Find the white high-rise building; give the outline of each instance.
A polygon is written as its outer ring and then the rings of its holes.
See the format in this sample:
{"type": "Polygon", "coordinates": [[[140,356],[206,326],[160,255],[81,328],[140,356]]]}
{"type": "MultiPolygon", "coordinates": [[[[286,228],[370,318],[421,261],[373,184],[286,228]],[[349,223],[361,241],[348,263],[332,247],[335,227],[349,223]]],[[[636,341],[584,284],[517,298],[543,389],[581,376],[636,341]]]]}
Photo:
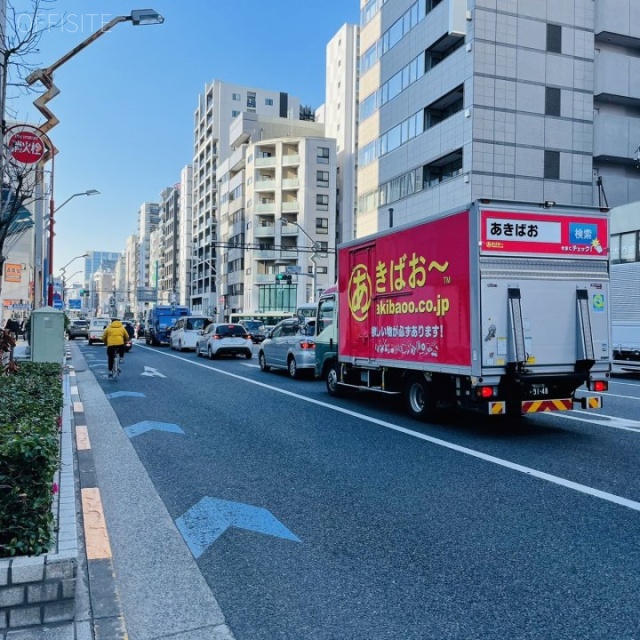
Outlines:
{"type": "Polygon", "coordinates": [[[179,235],[177,245],[178,258],[177,271],[177,303],[183,305],[189,305],[190,299],[191,268],[193,251],[192,202],[192,165],[187,165],[181,170],[179,188],[179,209],[178,218],[179,235]]]}
{"type": "Polygon", "coordinates": [[[218,235],[217,167],[230,153],[229,130],[232,121],[242,113],[252,113],[298,119],[300,110],[300,102],[286,93],[234,85],[215,80],[205,86],[205,92],[200,95],[194,118],[194,142],[192,214],[193,218],[193,247],[190,304],[193,311],[199,311],[212,315],[218,305],[219,295],[216,286],[216,246],[218,235]]]}
{"type": "Polygon", "coordinates": [[[219,201],[220,223],[219,277],[224,306],[218,315],[225,317],[235,312],[295,311],[297,305],[312,301],[335,280],[335,253],[336,161],[335,140],[324,137],[324,124],[307,121],[293,121],[280,118],[244,114],[232,123],[230,138],[234,151],[228,159],[219,165],[219,201]],[[277,281],[277,274],[291,274],[291,282],[277,281]]]}
{"type": "Polygon", "coordinates": [[[316,113],[316,121],[325,123],[325,136],[336,139],[337,171],[337,187],[338,193],[336,213],[337,219],[337,242],[344,242],[355,238],[356,192],[357,136],[358,65],[359,37],[359,29],[357,25],[344,24],[326,46],[326,102],[316,113]]]}
{"type": "Polygon", "coordinates": [[[640,143],[640,89],[633,79],[640,74],[640,24],[637,0],[567,0],[563,2],[470,0],[361,0],[357,236],[418,219],[482,198],[584,205],[600,205],[605,194],[609,205],[640,199],[640,176],[633,156],[640,143]]]}

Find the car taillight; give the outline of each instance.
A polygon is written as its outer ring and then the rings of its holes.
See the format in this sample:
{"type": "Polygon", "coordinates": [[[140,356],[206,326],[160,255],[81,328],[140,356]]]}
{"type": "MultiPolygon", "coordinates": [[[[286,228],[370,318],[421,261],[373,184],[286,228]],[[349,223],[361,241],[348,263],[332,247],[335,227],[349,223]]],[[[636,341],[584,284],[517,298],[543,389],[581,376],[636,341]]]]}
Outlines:
{"type": "Polygon", "coordinates": [[[300,343],[300,347],[303,349],[315,349],[315,343],[306,341],[301,341],[300,343]]]}
{"type": "Polygon", "coordinates": [[[213,338],[216,340],[222,339],[222,336],[220,335],[214,334],[213,338]]]}
{"type": "Polygon", "coordinates": [[[608,391],[608,381],[598,380],[596,381],[592,381],[590,384],[590,390],[597,392],[601,392],[608,391]]]}
{"type": "Polygon", "coordinates": [[[483,386],[477,388],[477,393],[479,397],[485,398],[489,398],[493,396],[494,394],[494,388],[490,386],[483,386]]]}

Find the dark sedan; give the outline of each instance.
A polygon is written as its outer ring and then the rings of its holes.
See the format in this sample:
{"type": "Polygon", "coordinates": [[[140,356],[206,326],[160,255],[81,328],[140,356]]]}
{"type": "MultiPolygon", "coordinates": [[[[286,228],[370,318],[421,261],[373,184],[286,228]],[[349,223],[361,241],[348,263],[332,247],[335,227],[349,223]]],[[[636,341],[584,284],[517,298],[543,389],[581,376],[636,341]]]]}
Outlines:
{"type": "Polygon", "coordinates": [[[267,332],[265,326],[261,321],[255,320],[244,320],[238,323],[244,327],[247,332],[250,336],[253,343],[256,344],[260,344],[265,340],[267,332]]]}

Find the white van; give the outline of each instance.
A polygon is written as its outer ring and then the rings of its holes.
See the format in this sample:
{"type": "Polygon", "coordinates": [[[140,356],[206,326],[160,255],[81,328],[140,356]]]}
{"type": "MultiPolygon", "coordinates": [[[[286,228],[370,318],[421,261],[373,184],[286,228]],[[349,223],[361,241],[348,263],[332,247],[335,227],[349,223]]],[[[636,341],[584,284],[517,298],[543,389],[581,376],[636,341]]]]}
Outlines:
{"type": "Polygon", "coordinates": [[[185,316],[177,319],[171,331],[169,339],[170,348],[181,351],[186,350],[195,350],[197,340],[204,328],[213,322],[213,319],[205,316],[185,316]]]}
{"type": "Polygon", "coordinates": [[[102,342],[102,337],[105,329],[110,323],[110,318],[92,318],[89,323],[88,340],[89,346],[95,342],[102,342]]]}

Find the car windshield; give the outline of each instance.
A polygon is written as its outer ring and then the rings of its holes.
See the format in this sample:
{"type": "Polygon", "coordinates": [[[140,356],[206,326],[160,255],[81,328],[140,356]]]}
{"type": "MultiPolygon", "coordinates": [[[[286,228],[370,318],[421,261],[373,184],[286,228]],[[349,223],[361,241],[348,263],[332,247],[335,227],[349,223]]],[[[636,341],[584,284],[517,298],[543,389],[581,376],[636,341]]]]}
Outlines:
{"type": "Polygon", "coordinates": [[[240,325],[222,325],[217,327],[216,332],[219,335],[223,337],[247,337],[247,333],[245,329],[240,325]]]}
{"type": "Polygon", "coordinates": [[[253,331],[264,331],[265,328],[263,323],[259,321],[244,321],[243,326],[247,329],[253,331]]]}
{"type": "Polygon", "coordinates": [[[185,328],[189,330],[199,330],[203,329],[207,318],[194,318],[187,320],[185,328]]]}

